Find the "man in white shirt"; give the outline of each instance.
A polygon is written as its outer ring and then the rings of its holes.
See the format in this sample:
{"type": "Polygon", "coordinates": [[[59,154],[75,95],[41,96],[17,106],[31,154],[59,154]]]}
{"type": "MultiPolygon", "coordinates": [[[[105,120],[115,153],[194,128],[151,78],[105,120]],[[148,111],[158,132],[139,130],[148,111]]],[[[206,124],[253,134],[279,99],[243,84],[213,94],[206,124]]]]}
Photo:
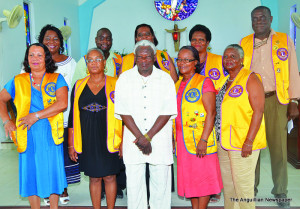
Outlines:
{"type": "Polygon", "coordinates": [[[174,83],[169,74],[158,69],[154,66],[156,50],[154,44],[147,40],[143,40],[135,44],[135,67],[121,74],[116,84],[115,97],[115,116],[123,121],[125,125],[123,140],[123,157],[126,168],[128,205],[129,209],[147,209],[147,201],[145,175],[145,169],[146,163],[149,163],[150,173],[150,199],[149,203],[151,209],[171,208],[171,164],[173,163],[172,146],[172,120],[177,116],[176,97],[176,93],[174,83]]]}

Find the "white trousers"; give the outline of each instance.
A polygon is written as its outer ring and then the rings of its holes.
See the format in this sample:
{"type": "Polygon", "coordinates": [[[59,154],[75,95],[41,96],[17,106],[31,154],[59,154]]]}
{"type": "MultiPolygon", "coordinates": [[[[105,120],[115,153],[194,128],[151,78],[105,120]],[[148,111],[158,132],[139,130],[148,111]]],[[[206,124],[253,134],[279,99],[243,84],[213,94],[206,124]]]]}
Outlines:
{"type": "MultiPolygon", "coordinates": [[[[150,194],[150,198],[149,203],[151,209],[171,209],[171,165],[155,165],[149,164],[150,180],[149,179],[150,194]]],[[[146,181],[145,176],[146,164],[144,163],[142,164],[126,164],[127,191],[128,203],[128,209],[148,209],[147,204],[147,200],[146,181]]]]}

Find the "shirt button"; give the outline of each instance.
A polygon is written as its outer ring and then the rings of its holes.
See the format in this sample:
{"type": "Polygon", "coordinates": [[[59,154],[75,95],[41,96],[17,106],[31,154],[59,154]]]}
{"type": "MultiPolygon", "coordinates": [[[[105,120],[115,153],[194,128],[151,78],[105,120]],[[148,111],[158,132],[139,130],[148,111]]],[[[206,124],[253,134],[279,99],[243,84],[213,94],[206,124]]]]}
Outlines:
{"type": "Polygon", "coordinates": [[[146,96],[143,97],[146,98],[146,96]]]}
{"type": "Polygon", "coordinates": [[[143,108],[146,109],[146,107],[143,108]]]}
{"type": "Polygon", "coordinates": [[[145,129],[146,132],[148,129],[145,129]]]}
{"type": "Polygon", "coordinates": [[[143,119],[146,121],[146,118],[143,119]]]}

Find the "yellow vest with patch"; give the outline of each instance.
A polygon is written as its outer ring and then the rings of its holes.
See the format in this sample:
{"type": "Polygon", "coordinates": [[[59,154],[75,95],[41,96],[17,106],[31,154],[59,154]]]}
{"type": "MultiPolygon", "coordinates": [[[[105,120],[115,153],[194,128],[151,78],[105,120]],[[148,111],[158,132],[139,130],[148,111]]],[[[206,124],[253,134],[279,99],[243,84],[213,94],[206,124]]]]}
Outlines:
{"type": "MultiPolygon", "coordinates": [[[[207,115],[202,101],[203,91],[202,93],[203,86],[204,80],[205,82],[206,77],[195,73],[193,77],[189,81],[186,86],[182,95],[182,98],[180,106],[181,112],[182,124],[180,124],[182,128],[183,138],[186,149],[190,154],[196,154],[196,149],[201,137],[204,127],[206,116],[207,115]]],[[[212,131],[207,141],[208,141],[207,146],[207,154],[212,154],[217,152],[217,147],[214,127],[212,131]]],[[[182,80],[182,76],[176,83],[176,91],[178,92],[179,87],[182,80]]]]}
{"type": "MultiPolygon", "coordinates": [[[[288,47],[288,38],[287,34],[283,33],[275,32],[277,33],[271,36],[271,49],[272,53],[273,69],[275,77],[275,81],[277,97],[281,104],[289,104],[289,96],[288,92],[289,84],[289,80],[288,47]]],[[[240,44],[244,50],[245,55],[244,58],[244,67],[251,70],[251,66],[253,57],[254,47],[254,34],[252,34],[242,39],[240,44]]]]}
{"type": "MultiPolygon", "coordinates": [[[[14,80],[15,86],[15,94],[14,103],[16,107],[17,111],[17,117],[16,121],[17,131],[13,132],[12,137],[14,142],[17,147],[17,152],[21,153],[27,150],[27,127],[23,130],[23,126],[18,127],[21,122],[18,121],[19,119],[28,115],[30,110],[31,102],[31,82],[29,73],[24,73],[16,76],[14,80]]],[[[44,108],[45,109],[51,105],[56,101],[55,91],[55,87],[59,74],[55,73],[45,73],[42,81],[41,90],[43,100],[44,108]]],[[[64,132],[63,119],[63,114],[62,112],[54,116],[47,118],[49,122],[51,127],[52,135],[54,142],[57,145],[62,143],[64,139],[63,136],[64,132]]]]}
{"type": "Polygon", "coordinates": [[[204,68],[204,76],[209,77],[210,77],[214,84],[216,90],[220,90],[221,86],[222,88],[222,84],[220,81],[225,77],[225,73],[223,69],[222,60],[222,56],[210,53],[211,52],[207,52],[207,56],[206,61],[204,68]]]}
{"type": "MultiPolygon", "coordinates": [[[[113,54],[117,57],[115,58],[113,58],[114,68],[114,77],[119,77],[119,76],[121,72],[122,63],[123,59],[122,59],[121,55],[115,53],[113,54]]],[[[84,55],[84,57],[86,65],[87,65],[87,55],[84,55]]],[[[87,67],[86,72],[86,74],[89,75],[89,72],[87,67]]]]}
{"type": "MultiPolygon", "coordinates": [[[[114,100],[115,86],[117,79],[112,77],[106,76],[105,85],[104,87],[107,100],[107,110],[106,108],[107,114],[107,148],[109,152],[113,153],[118,151],[122,140],[122,121],[115,118],[114,115],[114,100]]],[[[78,104],[80,96],[90,77],[88,76],[84,78],[77,81],[75,85],[74,97],[73,112],[73,142],[74,148],[77,153],[82,153],[82,137],[81,132],[80,113],[78,104]]]]}
{"type": "MultiPolygon", "coordinates": [[[[223,99],[221,106],[221,126],[220,141],[223,148],[227,150],[241,151],[243,144],[246,139],[250,125],[253,113],[253,110],[249,102],[248,93],[246,88],[248,79],[252,71],[242,68],[231,85],[226,92],[223,99]]],[[[261,124],[253,143],[253,150],[265,149],[266,143],[265,121],[263,116],[261,124]]]]}
{"type": "MultiPolygon", "coordinates": [[[[170,59],[169,55],[165,52],[160,50],[157,50],[156,53],[156,60],[158,64],[160,69],[170,74],[170,59]]],[[[121,73],[126,71],[134,67],[135,65],[135,58],[134,53],[130,53],[132,54],[129,54],[124,57],[123,58],[122,68],[121,73]]]]}

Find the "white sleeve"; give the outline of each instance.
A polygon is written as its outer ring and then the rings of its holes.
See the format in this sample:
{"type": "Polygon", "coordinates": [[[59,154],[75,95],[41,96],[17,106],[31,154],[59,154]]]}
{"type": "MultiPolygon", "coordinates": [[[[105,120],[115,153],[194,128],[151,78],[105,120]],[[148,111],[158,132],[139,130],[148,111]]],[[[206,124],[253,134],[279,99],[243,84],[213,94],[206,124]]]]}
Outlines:
{"type": "Polygon", "coordinates": [[[163,106],[162,106],[160,115],[171,115],[171,116],[170,120],[174,119],[177,115],[177,106],[176,91],[174,82],[168,74],[168,77],[166,77],[166,81],[164,82],[165,86],[163,89],[163,99],[162,97],[163,102],[163,106]]]}

